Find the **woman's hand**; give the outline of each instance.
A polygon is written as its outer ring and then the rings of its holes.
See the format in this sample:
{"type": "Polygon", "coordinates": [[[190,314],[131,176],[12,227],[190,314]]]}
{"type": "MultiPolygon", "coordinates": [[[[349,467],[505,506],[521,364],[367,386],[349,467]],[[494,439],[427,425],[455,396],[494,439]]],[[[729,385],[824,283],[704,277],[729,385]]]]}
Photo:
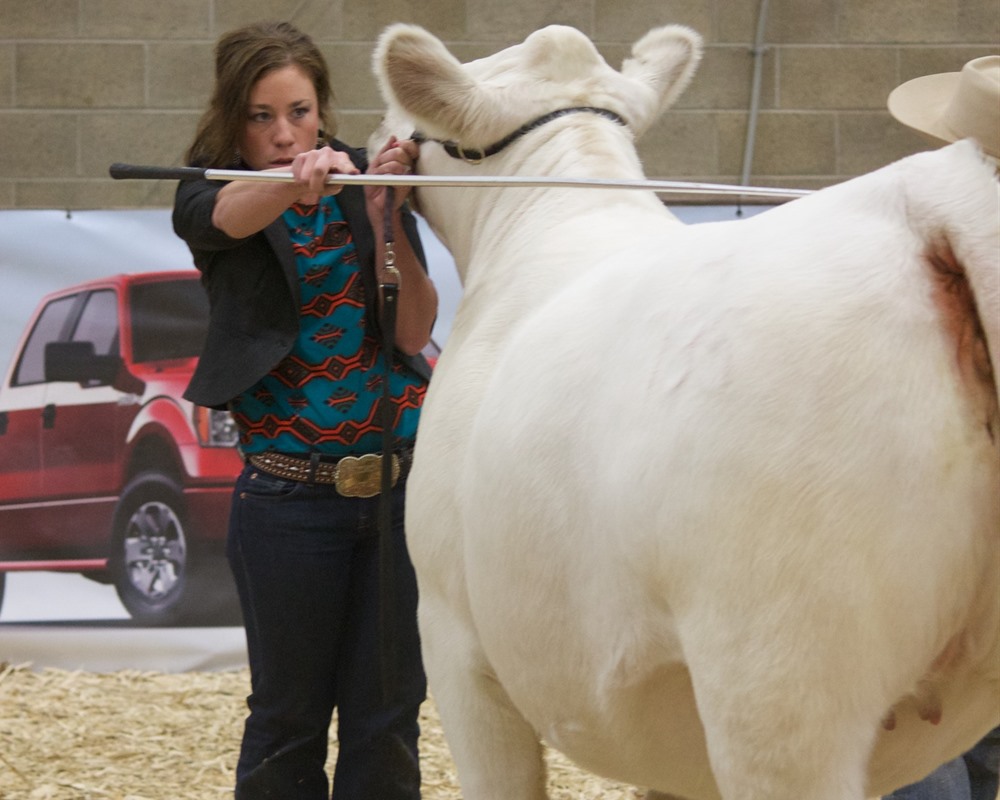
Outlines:
{"type": "Polygon", "coordinates": [[[358,174],[358,170],[346,153],[334,150],[329,146],[304,152],[296,156],[292,162],[291,169],[296,185],[300,190],[298,202],[315,203],[319,196],[338,194],[344,185],[326,183],[329,174],[358,174]]]}
{"type": "MultiPolygon", "coordinates": [[[[400,275],[395,341],[396,348],[411,355],[418,353],[428,342],[437,312],[437,293],[416,255],[403,229],[400,210],[412,187],[396,186],[390,223],[393,227],[395,265],[400,275]]],[[[398,140],[393,136],[370,162],[367,173],[379,175],[406,175],[412,173],[419,154],[419,145],[412,140],[398,140]]],[[[380,269],[385,257],[385,207],[387,187],[365,185],[367,213],[376,238],[376,263],[380,269]]]]}
{"type": "Polygon", "coordinates": [[[294,181],[270,183],[247,181],[234,181],[228,184],[217,194],[212,219],[215,226],[233,238],[243,238],[263,229],[294,203],[315,204],[322,195],[337,194],[343,188],[343,184],[327,184],[326,180],[331,173],[356,174],[360,172],[345,153],[326,147],[297,154],[287,166],[276,167],[269,171],[291,171],[294,181]]]}
{"type": "MultiPolygon", "coordinates": [[[[411,139],[399,140],[392,136],[375,157],[371,159],[367,172],[369,174],[385,174],[406,175],[412,173],[419,155],[419,145],[411,139]]],[[[365,191],[369,214],[382,212],[385,204],[386,186],[366,186],[365,191]]],[[[394,210],[400,209],[412,187],[396,185],[394,195],[394,210]]]]}

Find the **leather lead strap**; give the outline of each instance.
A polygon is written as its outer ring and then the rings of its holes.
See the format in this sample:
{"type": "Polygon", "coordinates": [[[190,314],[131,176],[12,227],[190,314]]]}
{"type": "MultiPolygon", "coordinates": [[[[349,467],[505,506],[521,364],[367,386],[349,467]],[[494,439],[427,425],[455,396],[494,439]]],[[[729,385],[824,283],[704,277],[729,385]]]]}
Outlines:
{"type": "Polygon", "coordinates": [[[379,552],[379,654],[383,703],[387,706],[391,701],[396,689],[396,645],[393,624],[395,617],[393,588],[395,555],[392,539],[392,464],[394,411],[391,397],[390,379],[394,354],[399,284],[399,273],[395,265],[393,224],[394,186],[386,186],[384,217],[385,261],[378,280],[382,303],[381,328],[384,360],[383,393],[380,414],[382,430],[382,466],[378,513],[379,552]]]}

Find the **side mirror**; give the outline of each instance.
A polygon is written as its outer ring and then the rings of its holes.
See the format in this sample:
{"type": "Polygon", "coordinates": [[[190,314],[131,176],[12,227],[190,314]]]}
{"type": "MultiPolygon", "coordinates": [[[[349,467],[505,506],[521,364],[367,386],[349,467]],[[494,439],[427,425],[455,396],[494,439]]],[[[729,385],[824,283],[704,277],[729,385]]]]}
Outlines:
{"type": "Polygon", "coordinates": [[[92,341],[75,341],[73,342],[50,342],[45,345],[44,358],[44,373],[46,382],[62,381],[79,383],[81,385],[110,385],[122,392],[141,393],[145,385],[124,369],[123,359],[117,355],[97,355],[92,341]]]}

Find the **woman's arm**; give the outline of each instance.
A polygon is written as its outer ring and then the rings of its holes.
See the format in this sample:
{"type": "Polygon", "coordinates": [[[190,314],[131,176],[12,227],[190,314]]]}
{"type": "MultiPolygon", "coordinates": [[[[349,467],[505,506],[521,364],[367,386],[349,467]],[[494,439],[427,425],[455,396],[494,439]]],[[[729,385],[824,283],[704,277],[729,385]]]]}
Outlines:
{"type": "Polygon", "coordinates": [[[359,171],[346,153],[325,147],[296,155],[289,167],[295,180],[290,183],[273,183],[246,181],[234,181],[228,184],[217,194],[211,222],[220,230],[235,239],[244,238],[260,231],[276,219],[295,202],[316,203],[321,195],[337,194],[343,186],[325,184],[329,173],[355,174],[359,171]]]}

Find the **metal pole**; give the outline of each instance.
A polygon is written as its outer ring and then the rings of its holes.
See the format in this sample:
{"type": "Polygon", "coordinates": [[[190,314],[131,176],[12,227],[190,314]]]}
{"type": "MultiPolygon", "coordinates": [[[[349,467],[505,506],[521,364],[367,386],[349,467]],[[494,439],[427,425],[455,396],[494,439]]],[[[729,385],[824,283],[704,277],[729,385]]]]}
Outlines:
{"type": "Polygon", "coordinates": [[[763,62],[767,49],[763,43],[768,12],[768,0],[761,0],[758,17],[755,40],[751,52],[754,58],[754,62],[747,133],[745,143],[741,181],[741,185],[748,185],[751,172],[754,153],[756,132],[759,110],[763,62]]]}

